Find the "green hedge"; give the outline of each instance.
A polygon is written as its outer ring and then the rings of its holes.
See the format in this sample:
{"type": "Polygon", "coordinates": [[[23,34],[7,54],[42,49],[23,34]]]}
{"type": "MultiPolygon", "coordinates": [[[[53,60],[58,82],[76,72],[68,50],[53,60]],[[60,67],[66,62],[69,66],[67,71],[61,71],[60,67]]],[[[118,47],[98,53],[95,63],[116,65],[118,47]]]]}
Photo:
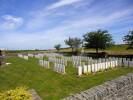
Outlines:
{"type": "Polygon", "coordinates": [[[27,91],[27,88],[23,87],[19,87],[13,90],[10,90],[0,93],[0,100],[34,100],[32,98],[32,94],[31,96],[30,92],[27,91]]]}

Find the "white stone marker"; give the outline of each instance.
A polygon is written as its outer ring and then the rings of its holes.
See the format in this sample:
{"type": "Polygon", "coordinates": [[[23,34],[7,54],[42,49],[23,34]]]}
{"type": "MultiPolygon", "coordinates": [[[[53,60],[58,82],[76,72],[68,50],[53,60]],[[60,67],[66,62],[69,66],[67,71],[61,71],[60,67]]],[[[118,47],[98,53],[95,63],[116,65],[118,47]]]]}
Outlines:
{"type": "Polygon", "coordinates": [[[113,65],[112,67],[114,68],[115,66],[115,61],[112,61],[113,65]]]}
{"type": "Polygon", "coordinates": [[[102,63],[99,63],[100,70],[102,70],[102,63]]]}
{"type": "Polygon", "coordinates": [[[91,73],[91,65],[88,65],[88,71],[86,72],[91,73]]]}
{"type": "Polygon", "coordinates": [[[111,66],[110,61],[107,62],[108,68],[112,67],[111,66]]]}
{"type": "Polygon", "coordinates": [[[39,65],[42,66],[43,66],[43,60],[39,60],[39,65]]]}
{"type": "Polygon", "coordinates": [[[105,64],[105,69],[108,69],[108,65],[106,61],[105,64]]]}
{"type": "Polygon", "coordinates": [[[59,72],[57,73],[65,74],[65,65],[55,63],[54,66],[54,71],[59,72]]]}
{"type": "Polygon", "coordinates": [[[111,61],[111,68],[113,68],[113,61],[111,61]]]}
{"type": "Polygon", "coordinates": [[[115,67],[119,66],[118,65],[118,60],[116,60],[115,63],[115,67]]]}
{"type": "Polygon", "coordinates": [[[28,54],[29,57],[34,57],[34,55],[32,54],[28,54]]]}
{"type": "Polygon", "coordinates": [[[82,74],[82,67],[80,65],[78,68],[78,75],[81,76],[82,74]]]}
{"type": "Polygon", "coordinates": [[[26,60],[28,60],[28,56],[24,56],[22,57],[26,60]]]}
{"type": "Polygon", "coordinates": [[[102,66],[102,70],[105,70],[105,63],[103,61],[102,66]]]}
{"type": "Polygon", "coordinates": [[[87,65],[84,65],[83,68],[83,73],[86,74],[87,72],[87,65]]]}
{"type": "Polygon", "coordinates": [[[118,62],[118,66],[122,66],[122,59],[119,59],[118,62]]]}
{"type": "Polygon", "coordinates": [[[95,72],[99,71],[98,70],[97,66],[99,65],[95,64],[94,63],[95,68],[95,72]]]}
{"type": "Polygon", "coordinates": [[[97,67],[99,72],[101,70],[101,66],[99,62],[97,66],[99,67],[97,67]]]}
{"type": "Polygon", "coordinates": [[[128,66],[128,61],[127,60],[123,60],[124,66],[128,66]]]}
{"type": "Polygon", "coordinates": [[[62,73],[66,74],[65,73],[65,66],[63,66],[62,73]]]}
{"type": "Polygon", "coordinates": [[[92,69],[92,72],[95,72],[95,64],[93,64],[91,65],[92,69]]]}
{"type": "Polygon", "coordinates": [[[133,61],[129,61],[129,66],[132,67],[133,67],[133,61]]]}
{"type": "Polygon", "coordinates": [[[50,65],[48,61],[43,61],[43,65],[45,68],[49,68],[50,65]]]}

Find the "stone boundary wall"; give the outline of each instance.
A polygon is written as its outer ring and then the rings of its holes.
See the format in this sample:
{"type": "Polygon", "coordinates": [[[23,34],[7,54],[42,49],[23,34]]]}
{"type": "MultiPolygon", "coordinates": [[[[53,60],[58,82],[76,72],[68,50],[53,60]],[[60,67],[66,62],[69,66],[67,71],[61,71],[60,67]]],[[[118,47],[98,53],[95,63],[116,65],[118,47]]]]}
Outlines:
{"type": "Polygon", "coordinates": [[[32,95],[33,100],[42,100],[42,99],[37,93],[34,89],[30,89],[29,91],[32,95]]]}
{"type": "Polygon", "coordinates": [[[110,81],[108,81],[103,84],[92,88],[82,92],[78,93],[74,95],[72,95],[68,97],[63,99],[64,100],[133,100],[133,73],[128,73],[130,74],[125,75],[110,81]]]}

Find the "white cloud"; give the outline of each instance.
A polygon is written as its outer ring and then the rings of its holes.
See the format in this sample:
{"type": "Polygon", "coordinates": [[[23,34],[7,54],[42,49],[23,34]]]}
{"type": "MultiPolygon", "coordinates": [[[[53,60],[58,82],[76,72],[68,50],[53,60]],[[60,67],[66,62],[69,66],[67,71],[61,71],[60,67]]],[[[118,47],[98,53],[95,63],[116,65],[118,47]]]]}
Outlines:
{"type": "Polygon", "coordinates": [[[35,48],[33,47],[40,48],[44,49],[43,48],[47,49],[49,48],[53,48],[56,43],[61,43],[63,47],[65,47],[64,40],[68,38],[69,36],[73,37],[77,36],[79,37],[83,35],[85,31],[86,32],[92,30],[98,29],[101,28],[105,28],[110,25],[110,26],[114,25],[113,26],[117,23],[119,23],[119,21],[123,21],[124,23],[126,16],[127,16],[131,13],[133,13],[129,10],[127,9],[122,11],[117,11],[109,15],[103,16],[104,15],[90,16],[89,17],[85,16],[79,19],[80,18],[74,19],[76,20],[71,20],[67,21],[61,25],[59,26],[57,26],[48,30],[42,31],[44,30],[39,30],[39,32],[28,33],[26,34],[20,33],[22,35],[16,35],[17,33],[14,35],[9,36],[4,39],[5,43],[9,44],[12,45],[14,44],[15,47],[24,48],[28,47],[31,48],[35,48]],[[7,39],[10,42],[8,43],[7,43],[7,39]]]}
{"type": "Polygon", "coordinates": [[[59,0],[59,1],[53,4],[48,6],[46,9],[51,10],[51,9],[55,9],[63,6],[70,5],[74,3],[76,3],[80,1],[83,1],[81,0],[59,0]]]}
{"type": "MultiPolygon", "coordinates": [[[[56,43],[60,43],[64,46],[65,46],[64,41],[66,39],[70,36],[73,37],[82,37],[82,36],[85,32],[95,30],[101,28],[105,29],[109,29],[109,33],[112,26],[116,28],[115,32],[116,30],[117,31],[124,28],[126,26],[122,26],[123,22],[132,21],[132,16],[130,16],[132,13],[132,8],[128,7],[127,9],[115,9],[111,6],[109,11],[98,6],[91,7],[90,4],[93,0],[87,0],[87,4],[86,3],[86,1],[81,4],[80,0],[59,0],[59,1],[51,5],[50,5],[46,8],[42,8],[39,10],[34,10],[32,15],[28,19],[25,27],[27,28],[25,32],[18,33],[18,32],[11,33],[3,38],[4,37],[0,37],[3,42],[0,45],[4,44],[8,46],[6,47],[10,47],[17,48],[15,47],[22,48],[44,48],[46,49],[53,48],[56,43]],[[73,6],[63,9],[55,9],[58,8],[62,7],[73,4],[71,5],[73,6]],[[90,6],[85,7],[85,10],[80,8],[83,7],[83,9],[85,4],[90,6]],[[118,28],[120,24],[121,28],[118,28]],[[131,17],[130,20],[129,20],[129,16],[131,17]],[[63,19],[58,21],[58,19],[63,19]],[[88,1],[91,2],[88,4],[88,1]],[[76,5],[74,4],[77,3],[76,5]]],[[[17,27],[21,25],[23,23],[23,19],[19,17],[18,16],[16,21],[16,17],[11,16],[7,16],[7,17],[3,17],[7,20],[13,20],[14,23],[19,23],[18,18],[22,19],[22,21],[20,25],[19,24],[15,24],[17,27]]],[[[117,33],[112,32],[116,41],[120,34],[122,32],[116,32],[117,33]],[[119,34],[119,35],[116,35],[116,33],[119,34]]],[[[12,28],[14,25],[11,24],[12,28]]],[[[128,26],[126,30],[128,30],[128,26]]],[[[9,21],[4,21],[7,22],[9,21]]]]}
{"type": "MultiPolygon", "coordinates": [[[[27,22],[27,26],[26,24],[27,29],[31,30],[31,29],[35,30],[43,26],[51,24],[55,19],[51,19],[57,17],[66,16],[67,14],[70,15],[71,15],[77,12],[73,11],[69,11],[65,12],[60,9],[55,9],[58,8],[65,6],[71,5],[73,5],[71,6],[76,8],[75,9],[79,7],[80,8],[82,6],[84,6],[82,1],[84,0],[59,0],[59,1],[49,5],[48,6],[35,11],[30,12],[30,17],[28,21],[27,22]],[[76,6],[75,3],[78,3],[76,6]],[[78,5],[80,6],[77,6],[78,5]]],[[[93,0],[90,0],[89,3],[90,4],[93,0]]],[[[71,8],[73,9],[75,8],[73,8],[71,8]]]]}
{"type": "Polygon", "coordinates": [[[4,37],[0,37],[0,38],[2,42],[0,42],[0,46],[7,48],[11,48],[24,49],[45,49],[54,48],[54,45],[58,43],[62,43],[63,45],[63,42],[62,42],[64,38],[65,37],[60,37],[61,35],[60,36],[58,35],[50,36],[52,35],[47,33],[45,34],[41,34],[44,32],[32,33],[27,33],[27,34],[16,32],[17,33],[13,33],[15,32],[11,33],[7,36],[7,35],[2,36],[4,37]],[[4,47],[3,45],[4,43],[4,47]],[[55,37],[56,36],[58,37],[55,37]],[[56,38],[53,38],[54,37],[56,38]]]}
{"type": "Polygon", "coordinates": [[[22,25],[23,23],[23,19],[21,17],[17,17],[10,15],[6,15],[2,16],[2,23],[1,21],[2,25],[1,23],[0,28],[8,30],[9,29],[10,30],[11,29],[15,29],[22,25]]]}
{"type": "Polygon", "coordinates": [[[79,30],[83,28],[88,28],[86,27],[91,28],[95,28],[103,26],[103,27],[106,26],[114,24],[120,21],[124,21],[126,17],[127,16],[132,13],[131,10],[132,9],[125,9],[127,10],[123,10],[121,13],[121,11],[117,11],[113,13],[112,13],[109,15],[104,16],[100,15],[94,16],[86,16],[79,19],[79,18],[74,20],[70,20],[63,22],[66,23],[61,26],[56,27],[53,29],[51,29],[49,33],[59,33],[64,31],[65,33],[68,29],[70,31],[79,30]],[[59,32],[54,32],[57,31],[59,32]]]}

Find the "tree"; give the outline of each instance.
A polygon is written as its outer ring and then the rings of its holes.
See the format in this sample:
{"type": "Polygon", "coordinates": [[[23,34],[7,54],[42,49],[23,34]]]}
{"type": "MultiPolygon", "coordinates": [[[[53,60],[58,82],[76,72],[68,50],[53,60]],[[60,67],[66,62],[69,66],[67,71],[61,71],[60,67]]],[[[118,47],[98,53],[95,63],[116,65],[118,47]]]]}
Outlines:
{"type": "Polygon", "coordinates": [[[59,51],[61,47],[61,46],[62,45],[58,44],[53,47],[56,49],[59,53],[59,51]]]}
{"type": "Polygon", "coordinates": [[[125,36],[124,37],[123,41],[127,44],[128,44],[129,48],[133,48],[133,29],[132,31],[128,31],[130,32],[125,36]]]}
{"type": "Polygon", "coordinates": [[[92,48],[96,49],[96,53],[98,53],[98,50],[101,49],[105,49],[113,44],[112,37],[108,32],[109,31],[103,30],[96,30],[98,31],[94,31],[87,33],[83,36],[84,38],[84,42],[85,42],[84,46],[87,48],[92,48]]]}
{"type": "Polygon", "coordinates": [[[65,44],[71,47],[72,51],[73,54],[74,50],[77,50],[77,48],[79,48],[82,42],[81,39],[77,38],[70,38],[70,36],[68,40],[65,40],[65,44]]]}

